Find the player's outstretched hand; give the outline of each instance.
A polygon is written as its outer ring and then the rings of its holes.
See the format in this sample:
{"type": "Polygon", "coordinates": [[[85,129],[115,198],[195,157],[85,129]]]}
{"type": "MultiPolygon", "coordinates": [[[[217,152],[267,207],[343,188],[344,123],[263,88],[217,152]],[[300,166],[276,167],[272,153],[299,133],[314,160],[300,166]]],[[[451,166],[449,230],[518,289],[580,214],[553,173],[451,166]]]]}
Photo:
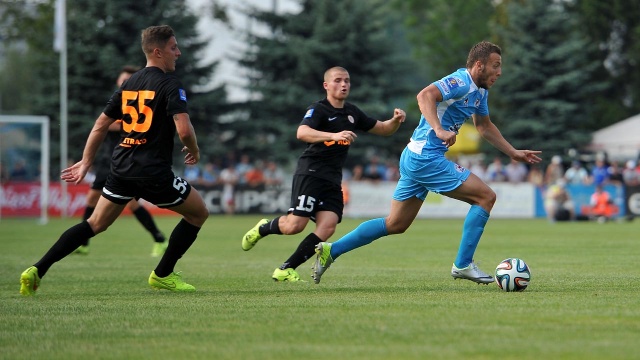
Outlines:
{"type": "Polygon", "coordinates": [[[542,151],[522,150],[518,150],[513,158],[514,159],[523,162],[531,164],[535,164],[540,162],[542,159],[537,155],[542,153],[540,152],[542,151]]]}
{"type": "Polygon", "coordinates": [[[83,163],[83,161],[80,161],[61,171],[61,179],[67,182],[72,183],[79,184],[83,180],[91,165],[83,163]]]}
{"type": "Polygon", "coordinates": [[[185,159],[184,163],[190,165],[196,164],[198,163],[200,158],[200,154],[199,151],[192,152],[186,147],[188,146],[184,146],[181,151],[186,152],[185,159]]]}

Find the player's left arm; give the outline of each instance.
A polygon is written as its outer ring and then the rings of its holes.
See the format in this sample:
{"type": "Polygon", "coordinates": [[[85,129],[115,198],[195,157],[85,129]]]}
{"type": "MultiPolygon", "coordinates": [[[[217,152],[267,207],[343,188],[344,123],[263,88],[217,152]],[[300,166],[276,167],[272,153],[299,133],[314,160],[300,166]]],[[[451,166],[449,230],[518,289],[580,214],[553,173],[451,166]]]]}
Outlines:
{"type": "Polygon", "coordinates": [[[61,179],[67,182],[78,184],[82,181],[92,164],[96,154],[106,135],[109,130],[109,126],[116,120],[102,113],[97,119],[90,133],[85,146],[82,159],[78,162],[67,168],[61,171],[61,179]]]}
{"type": "Polygon", "coordinates": [[[393,117],[385,121],[378,120],[374,126],[368,132],[376,135],[385,136],[389,136],[395,133],[399,128],[406,118],[406,114],[404,110],[397,108],[394,109],[394,113],[393,117]]]}
{"type": "Polygon", "coordinates": [[[180,140],[184,146],[181,152],[186,152],[184,164],[197,164],[200,159],[200,154],[195,131],[189,117],[188,113],[179,113],[173,115],[174,122],[176,127],[176,130],[180,140]]]}
{"type": "Polygon", "coordinates": [[[526,150],[519,150],[514,148],[503,136],[499,130],[490,119],[489,115],[481,115],[473,114],[472,116],[474,124],[481,136],[499,150],[509,156],[511,159],[532,164],[541,162],[541,158],[537,156],[542,151],[526,150]]]}

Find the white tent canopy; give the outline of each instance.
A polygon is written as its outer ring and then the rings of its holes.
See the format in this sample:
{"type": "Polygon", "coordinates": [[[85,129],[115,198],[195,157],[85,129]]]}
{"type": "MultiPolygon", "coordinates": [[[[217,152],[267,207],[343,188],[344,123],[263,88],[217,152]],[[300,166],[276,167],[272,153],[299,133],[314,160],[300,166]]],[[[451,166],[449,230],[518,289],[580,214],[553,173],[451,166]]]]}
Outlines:
{"type": "Polygon", "coordinates": [[[602,151],[607,153],[609,159],[616,160],[620,160],[637,159],[640,152],[640,114],[618,122],[607,127],[601,129],[593,133],[593,137],[589,149],[593,151],[602,151]]]}

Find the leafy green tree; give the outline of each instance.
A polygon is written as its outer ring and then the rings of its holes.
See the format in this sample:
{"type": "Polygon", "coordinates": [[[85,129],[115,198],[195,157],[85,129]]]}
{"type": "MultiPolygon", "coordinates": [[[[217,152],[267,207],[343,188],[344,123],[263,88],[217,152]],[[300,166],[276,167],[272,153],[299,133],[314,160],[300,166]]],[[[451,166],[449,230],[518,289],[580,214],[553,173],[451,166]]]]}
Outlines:
{"type": "MultiPolygon", "coordinates": [[[[408,52],[401,47],[404,42],[400,27],[401,21],[383,0],[360,0],[328,1],[301,0],[301,12],[282,14],[250,8],[246,9],[246,14],[254,21],[267,26],[270,30],[267,34],[247,33],[249,49],[238,62],[249,71],[249,89],[253,99],[246,104],[246,118],[233,123],[236,130],[234,138],[240,150],[253,156],[263,158],[268,156],[281,160],[289,160],[298,155],[304,147],[296,138],[295,133],[307,106],[325,96],[325,92],[322,86],[324,71],[333,66],[343,66],[349,71],[352,83],[352,90],[348,101],[355,104],[372,117],[385,120],[392,116],[393,107],[402,106],[407,95],[418,93],[410,84],[409,72],[411,65],[408,52]]],[[[407,125],[401,127],[400,133],[383,140],[370,135],[360,137],[350,151],[352,162],[363,161],[367,154],[374,153],[382,157],[397,157],[413,129],[410,116],[407,125]]]]}
{"type": "Polygon", "coordinates": [[[598,45],[597,57],[604,67],[593,76],[598,81],[606,85],[608,89],[599,96],[592,99],[596,106],[592,115],[598,129],[634,115],[640,113],[640,47],[640,0],[613,0],[609,1],[589,0],[575,1],[571,9],[580,20],[581,27],[586,33],[589,40],[598,45]]]}
{"type": "MultiPolygon", "coordinates": [[[[200,93],[194,90],[208,83],[217,63],[199,64],[198,57],[207,43],[199,39],[195,27],[198,19],[188,8],[185,0],[132,1],[126,0],[67,0],[68,92],[69,156],[77,160],[81,157],[84,141],[96,118],[104,107],[108,98],[115,89],[115,79],[121,67],[128,64],[144,67],[146,62],[140,46],[140,31],[151,25],[169,24],[175,30],[182,53],[178,63],[175,75],[181,79],[187,90],[194,126],[207,142],[216,143],[215,134],[221,134],[219,116],[227,110],[226,93],[223,87],[200,93]]],[[[39,80],[30,84],[29,113],[49,115],[52,120],[52,154],[58,157],[59,121],[59,58],[53,49],[53,8],[55,1],[43,2],[34,7],[25,0],[17,0],[10,13],[18,30],[10,34],[13,39],[23,38],[27,44],[26,56],[34,78],[39,80]]],[[[216,155],[207,153],[208,147],[202,146],[203,155],[216,155]]],[[[54,165],[53,174],[57,174],[58,170],[54,165]]],[[[52,165],[60,162],[53,160],[52,165]]]]}
{"type": "Polygon", "coordinates": [[[517,148],[542,149],[547,159],[556,154],[564,154],[570,148],[579,149],[589,143],[592,126],[589,116],[594,99],[602,90],[603,86],[594,80],[594,74],[600,66],[595,55],[596,47],[580,33],[577,20],[564,8],[562,3],[552,0],[541,0],[526,2],[513,1],[508,6],[507,14],[509,22],[497,28],[498,34],[503,41],[503,74],[491,92],[490,100],[492,104],[492,119],[497,123],[505,137],[517,148]]]}

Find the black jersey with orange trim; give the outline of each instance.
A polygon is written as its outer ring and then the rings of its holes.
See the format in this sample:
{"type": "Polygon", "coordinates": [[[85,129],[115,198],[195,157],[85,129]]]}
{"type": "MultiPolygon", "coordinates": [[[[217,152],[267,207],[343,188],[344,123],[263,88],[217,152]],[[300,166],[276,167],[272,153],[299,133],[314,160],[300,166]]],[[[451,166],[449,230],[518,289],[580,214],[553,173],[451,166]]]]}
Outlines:
{"type": "MultiPolygon", "coordinates": [[[[352,131],[360,130],[366,132],[374,127],[377,120],[368,116],[355,105],[345,102],[344,108],[334,108],[326,98],[310,105],[300,125],[306,125],[318,131],[336,133],[347,130],[352,131]]],[[[322,178],[338,184],[342,182],[342,169],[346,160],[351,143],[347,141],[327,141],[323,142],[308,144],[298,161],[295,174],[307,175],[322,178]]]]}
{"type": "MultiPolygon", "coordinates": [[[[102,169],[105,169],[105,171],[109,171],[111,163],[111,159],[114,149],[120,142],[121,137],[119,131],[108,131],[106,136],[95,158],[93,163],[94,171],[98,172],[102,169]]],[[[121,121],[120,119],[115,122],[120,123],[121,121]]]]}
{"type": "Polygon", "coordinates": [[[180,113],[188,113],[186,93],[182,84],[175,76],[167,74],[157,67],[146,67],[132,75],[119,90],[114,93],[105,108],[104,113],[108,116],[115,119],[122,119],[119,144],[114,148],[111,164],[111,172],[119,177],[133,179],[145,179],[152,178],[171,170],[175,135],[176,131],[173,116],[180,113]]]}

